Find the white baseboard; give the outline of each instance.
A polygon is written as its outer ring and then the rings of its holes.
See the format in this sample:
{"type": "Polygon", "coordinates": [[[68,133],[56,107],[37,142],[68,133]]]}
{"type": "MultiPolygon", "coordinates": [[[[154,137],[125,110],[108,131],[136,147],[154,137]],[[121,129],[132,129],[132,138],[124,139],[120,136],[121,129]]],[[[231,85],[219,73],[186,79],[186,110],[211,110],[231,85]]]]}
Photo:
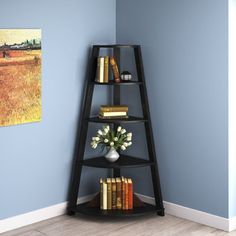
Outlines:
{"type": "MultiPolygon", "coordinates": [[[[181,218],[182,218],[199,223],[205,225],[212,227],[229,232],[235,230],[236,228],[236,217],[230,219],[214,215],[201,211],[196,210],[191,208],[189,208],[179,205],[164,201],[164,203],[165,213],[181,218]]],[[[139,194],[137,194],[140,198],[142,200],[150,204],[155,204],[155,202],[154,198],[147,196],[139,194]]]]}
{"type": "MultiPolygon", "coordinates": [[[[236,229],[236,217],[228,219],[223,217],[221,217],[204,212],[189,208],[179,205],[164,201],[165,212],[171,215],[182,218],[202,224],[219,229],[229,232],[236,229]]],[[[48,207],[27,213],[2,220],[0,220],[0,233],[2,233],[22,227],[48,219],[65,214],[66,210],[67,202],[64,202],[59,204],[48,207]]],[[[140,199],[150,204],[155,204],[154,198],[140,194],[137,194],[140,199]]],[[[78,203],[82,203],[90,200],[97,194],[91,194],[78,199],[78,203]]]]}
{"type": "MultiPolygon", "coordinates": [[[[58,216],[65,214],[67,205],[67,201],[62,203],[58,204],[27,213],[8,218],[1,220],[0,221],[0,234],[9,231],[35,223],[52,218],[58,216]]],[[[93,194],[78,198],[78,203],[82,203],[91,200],[94,196],[94,194],[93,194]]]]}

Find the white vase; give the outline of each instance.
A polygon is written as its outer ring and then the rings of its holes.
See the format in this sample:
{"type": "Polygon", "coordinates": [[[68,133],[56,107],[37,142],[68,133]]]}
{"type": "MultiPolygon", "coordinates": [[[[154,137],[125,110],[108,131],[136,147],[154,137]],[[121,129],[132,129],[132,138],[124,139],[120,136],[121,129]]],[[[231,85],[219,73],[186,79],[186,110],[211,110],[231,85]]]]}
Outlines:
{"type": "Polygon", "coordinates": [[[114,147],[110,147],[110,148],[106,155],[105,156],[106,159],[110,162],[116,162],[114,161],[118,160],[119,156],[119,154],[114,147]]]}

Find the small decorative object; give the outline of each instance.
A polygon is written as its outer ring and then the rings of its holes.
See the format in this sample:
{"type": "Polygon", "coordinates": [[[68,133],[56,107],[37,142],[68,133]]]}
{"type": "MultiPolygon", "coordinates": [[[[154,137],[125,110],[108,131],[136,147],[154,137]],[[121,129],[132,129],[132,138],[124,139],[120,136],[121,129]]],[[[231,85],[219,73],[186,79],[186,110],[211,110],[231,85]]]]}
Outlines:
{"type": "Polygon", "coordinates": [[[115,82],[118,83],[120,82],[120,78],[119,71],[117,64],[117,63],[114,57],[110,57],[110,63],[112,68],[114,79],[115,82]]]}
{"type": "Polygon", "coordinates": [[[125,71],[121,73],[121,80],[126,81],[128,81],[132,80],[132,74],[130,72],[126,71],[125,71]]]}
{"type": "Polygon", "coordinates": [[[109,162],[114,162],[119,159],[119,154],[117,151],[118,149],[125,150],[130,146],[132,145],[132,133],[127,133],[125,129],[120,126],[115,130],[111,129],[109,125],[103,127],[103,130],[99,130],[98,129],[97,134],[94,138],[93,136],[92,139],[91,145],[93,149],[96,149],[99,145],[103,148],[107,147],[108,151],[105,157],[109,162]]]}

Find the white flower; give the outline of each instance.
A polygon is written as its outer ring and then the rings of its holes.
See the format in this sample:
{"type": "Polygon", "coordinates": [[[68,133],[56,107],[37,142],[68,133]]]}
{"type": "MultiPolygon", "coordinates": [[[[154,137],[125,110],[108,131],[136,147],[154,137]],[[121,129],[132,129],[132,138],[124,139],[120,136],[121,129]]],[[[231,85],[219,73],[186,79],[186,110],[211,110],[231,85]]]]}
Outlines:
{"type": "Polygon", "coordinates": [[[103,132],[100,130],[99,129],[97,133],[100,135],[103,135],[103,132]]]}
{"type": "Polygon", "coordinates": [[[118,141],[118,137],[114,137],[113,141],[114,139],[114,141],[118,141]]]}
{"type": "Polygon", "coordinates": [[[109,140],[108,139],[104,139],[104,143],[108,143],[109,140]]]}
{"type": "Polygon", "coordinates": [[[114,142],[110,142],[110,145],[111,147],[114,146],[114,142]]]}
{"type": "Polygon", "coordinates": [[[104,136],[108,133],[105,132],[103,132],[102,135],[104,136]]]}
{"type": "Polygon", "coordinates": [[[122,128],[120,125],[117,129],[118,132],[120,132],[122,128]]]}
{"type": "Polygon", "coordinates": [[[132,142],[129,142],[128,145],[131,146],[132,144],[132,142]]]}
{"type": "Polygon", "coordinates": [[[110,126],[108,125],[104,128],[108,129],[108,132],[110,130],[110,126]]]}
{"type": "Polygon", "coordinates": [[[92,140],[95,141],[96,141],[96,137],[92,137],[92,140]]]}
{"type": "Polygon", "coordinates": [[[97,145],[97,143],[94,143],[92,146],[93,149],[96,149],[97,145]]]}
{"type": "Polygon", "coordinates": [[[123,145],[123,146],[128,147],[128,143],[124,142],[123,145]]]}
{"type": "Polygon", "coordinates": [[[127,130],[123,129],[121,130],[121,134],[123,134],[127,132],[125,131],[127,130]]]}
{"type": "Polygon", "coordinates": [[[104,132],[106,135],[109,131],[107,128],[104,128],[104,132]]]}
{"type": "Polygon", "coordinates": [[[95,141],[99,141],[101,139],[99,137],[95,137],[95,141]]]}
{"type": "Polygon", "coordinates": [[[130,141],[133,139],[130,137],[131,136],[127,137],[127,139],[125,140],[130,141]]]}
{"type": "Polygon", "coordinates": [[[126,150],[126,148],[123,144],[121,147],[122,150],[126,150]]]}
{"type": "Polygon", "coordinates": [[[127,137],[132,137],[132,133],[130,132],[131,133],[127,133],[127,137]]]}

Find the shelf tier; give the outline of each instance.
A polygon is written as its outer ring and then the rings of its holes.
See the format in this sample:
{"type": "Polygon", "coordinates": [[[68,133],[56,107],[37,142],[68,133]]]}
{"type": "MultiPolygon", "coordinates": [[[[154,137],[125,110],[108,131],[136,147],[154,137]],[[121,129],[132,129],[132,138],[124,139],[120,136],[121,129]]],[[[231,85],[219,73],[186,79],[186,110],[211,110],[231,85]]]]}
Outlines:
{"type": "Polygon", "coordinates": [[[92,84],[97,85],[103,85],[104,87],[104,85],[108,86],[106,85],[110,86],[108,85],[113,86],[121,86],[125,85],[123,86],[128,85],[142,85],[143,83],[139,81],[129,81],[119,82],[119,83],[112,81],[107,82],[109,83],[101,83],[93,81],[92,83],[91,81],[92,84]]]}
{"type": "Polygon", "coordinates": [[[75,212],[78,213],[85,215],[99,217],[123,217],[140,216],[161,212],[161,210],[157,210],[155,206],[146,203],[142,203],[145,205],[141,207],[134,207],[134,209],[130,210],[100,210],[100,208],[96,207],[90,207],[88,206],[89,202],[86,203],[80,204],[76,206],[75,212]]]}
{"type": "Polygon", "coordinates": [[[147,166],[154,165],[154,162],[152,162],[148,160],[138,158],[129,156],[127,155],[120,155],[120,157],[116,162],[112,163],[107,161],[103,156],[86,159],[81,162],[81,165],[92,167],[103,168],[119,169],[124,168],[144,167],[147,166]]]}
{"type": "Polygon", "coordinates": [[[103,48],[136,48],[139,46],[137,45],[126,45],[118,44],[114,44],[112,45],[94,45],[94,47],[103,48]]]}
{"type": "Polygon", "coordinates": [[[117,124],[122,123],[134,123],[147,122],[147,119],[142,118],[138,117],[130,116],[127,118],[122,118],[116,119],[118,118],[112,119],[114,118],[106,119],[102,119],[96,116],[94,117],[92,117],[88,118],[89,123],[90,122],[99,123],[119,123],[117,124]]]}

